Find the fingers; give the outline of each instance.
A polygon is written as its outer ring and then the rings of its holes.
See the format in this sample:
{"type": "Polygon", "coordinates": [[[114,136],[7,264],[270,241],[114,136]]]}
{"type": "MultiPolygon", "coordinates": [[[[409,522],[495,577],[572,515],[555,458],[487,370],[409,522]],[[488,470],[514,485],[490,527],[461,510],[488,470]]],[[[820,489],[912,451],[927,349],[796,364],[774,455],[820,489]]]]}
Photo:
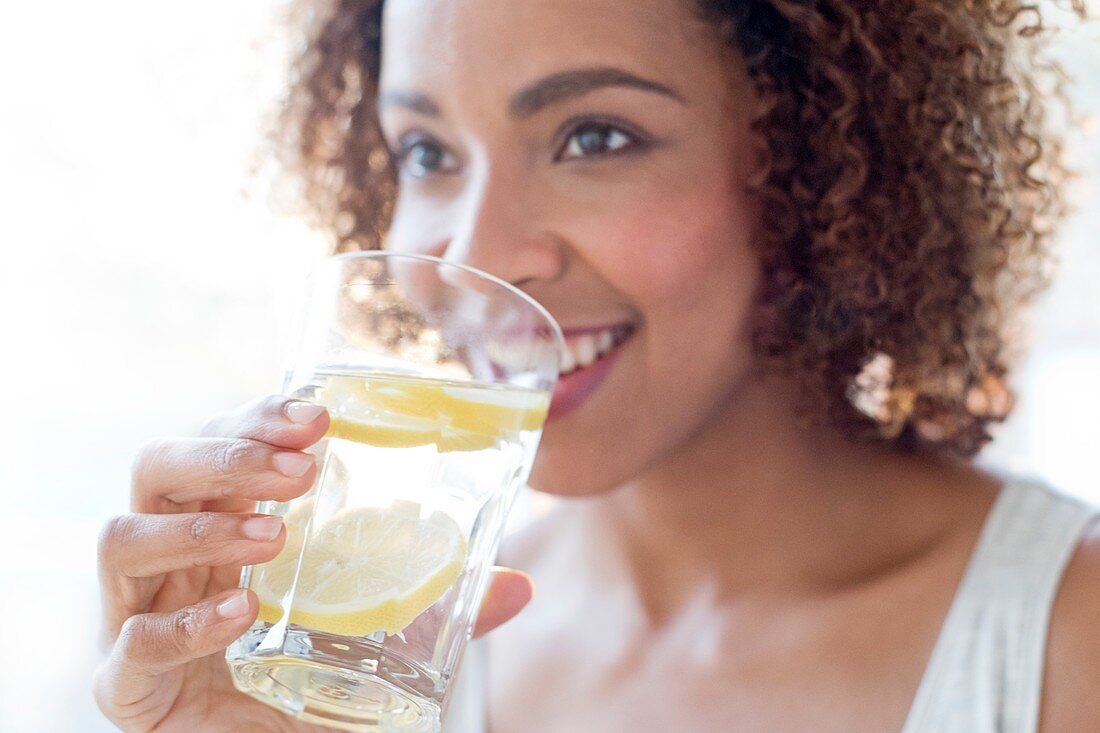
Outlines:
{"type": "Polygon", "coordinates": [[[530,576],[518,570],[494,566],[491,584],[480,609],[473,633],[474,639],[488,632],[514,617],[534,596],[534,583],[530,576]]]}
{"type": "Polygon", "coordinates": [[[287,450],[249,438],[187,438],[153,441],[143,446],[134,465],[132,479],[132,507],[134,511],[162,513],[185,511],[196,502],[231,499],[246,502],[260,500],[286,501],[308,491],[316,477],[316,460],[313,455],[295,450],[287,450]]]}
{"type": "Polygon", "coordinates": [[[140,514],[121,515],[108,520],[100,537],[99,562],[105,572],[127,578],[146,578],[173,571],[197,567],[257,564],[271,560],[281,550],[285,537],[281,517],[256,514],[204,513],[166,515],[140,514]]]}
{"type": "Polygon", "coordinates": [[[288,449],[301,450],[311,445],[321,438],[329,427],[328,413],[323,406],[272,394],[213,419],[203,430],[202,435],[209,437],[245,438],[288,449]]]}
{"type": "Polygon", "coordinates": [[[313,458],[301,452],[323,436],[329,425],[328,413],[321,405],[270,395],[212,421],[204,430],[205,438],[152,441],[140,451],[133,468],[132,509],[139,512],[170,513],[196,510],[195,501],[220,500],[224,511],[243,511],[251,501],[268,499],[285,500],[302,494],[311,486],[316,473],[313,458]]]}
{"type": "Polygon", "coordinates": [[[171,613],[149,613],[130,617],[123,626],[109,656],[95,673],[93,687],[97,703],[107,717],[129,730],[148,730],[166,714],[178,695],[178,684],[165,684],[165,676],[187,662],[221,652],[247,629],[258,613],[258,602],[250,591],[234,589],[171,613]]]}
{"type": "Polygon", "coordinates": [[[134,614],[147,609],[160,584],[146,580],[172,571],[201,567],[222,567],[264,563],[274,558],[283,547],[285,536],[281,518],[255,514],[198,513],[165,515],[139,514],[121,515],[108,521],[100,535],[98,552],[103,604],[104,628],[110,639],[118,633],[125,620],[134,614]]]}

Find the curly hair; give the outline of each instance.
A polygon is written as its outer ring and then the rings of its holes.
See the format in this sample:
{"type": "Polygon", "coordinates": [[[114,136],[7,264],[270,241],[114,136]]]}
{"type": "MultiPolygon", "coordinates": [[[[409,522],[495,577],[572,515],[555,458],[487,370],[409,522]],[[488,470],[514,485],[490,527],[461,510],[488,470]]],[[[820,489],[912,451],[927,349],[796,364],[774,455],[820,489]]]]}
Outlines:
{"type": "MultiPolygon", "coordinates": [[[[694,0],[722,41],[742,55],[757,95],[752,127],[762,164],[748,185],[763,203],[765,230],[759,244],[764,270],[754,337],[754,350],[798,381],[804,419],[832,424],[855,440],[887,441],[905,449],[922,445],[961,456],[974,455],[990,438],[990,428],[1010,413],[1013,399],[1008,380],[1019,313],[1049,281],[1053,228],[1066,211],[1060,188],[1067,176],[1058,140],[1050,134],[1045,105],[1061,95],[1062,70],[1046,56],[1046,31],[1038,8],[1019,0],[694,0]]],[[[340,251],[379,247],[389,223],[398,185],[376,117],[375,98],[379,72],[382,0],[333,0],[309,6],[308,41],[299,60],[280,123],[282,162],[303,183],[302,195],[321,226],[331,232],[340,251]]],[[[1085,19],[1084,0],[1068,0],[1073,14],[1085,19]]]]}

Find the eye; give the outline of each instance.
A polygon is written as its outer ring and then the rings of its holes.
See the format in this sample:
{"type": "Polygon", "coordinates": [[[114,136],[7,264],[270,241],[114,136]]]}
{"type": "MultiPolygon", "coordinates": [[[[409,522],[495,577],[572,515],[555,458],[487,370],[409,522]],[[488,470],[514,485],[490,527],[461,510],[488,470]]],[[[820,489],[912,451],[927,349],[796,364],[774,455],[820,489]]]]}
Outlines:
{"type": "Polygon", "coordinates": [[[637,145],[638,141],[634,136],[611,124],[596,122],[584,122],[574,128],[558,155],[559,160],[577,159],[617,153],[637,145]]]}
{"type": "Polygon", "coordinates": [[[395,154],[395,163],[399,172],[403,173],[416,178],[422,178],[432,174],[453,172],[458,166],[458,162],[454,155],[447,151],[443,146],[431,139],[420,135],[415,135],[403,140],[395,154]]]}

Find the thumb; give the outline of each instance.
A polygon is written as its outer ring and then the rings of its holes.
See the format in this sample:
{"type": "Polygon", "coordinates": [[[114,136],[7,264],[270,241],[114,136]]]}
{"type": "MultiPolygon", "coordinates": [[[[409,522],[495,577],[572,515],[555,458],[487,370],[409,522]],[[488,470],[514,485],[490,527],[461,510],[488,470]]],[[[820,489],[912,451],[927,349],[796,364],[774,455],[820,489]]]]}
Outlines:
{"type": "Polygon", "coordinates": [[[473,633],[475,638],[484,634],[509,620],[521,611],[534,596],[534,583],[530,576],[518,569],[499,567],[493,567],[491,584],[482,604],[473,633]]]}

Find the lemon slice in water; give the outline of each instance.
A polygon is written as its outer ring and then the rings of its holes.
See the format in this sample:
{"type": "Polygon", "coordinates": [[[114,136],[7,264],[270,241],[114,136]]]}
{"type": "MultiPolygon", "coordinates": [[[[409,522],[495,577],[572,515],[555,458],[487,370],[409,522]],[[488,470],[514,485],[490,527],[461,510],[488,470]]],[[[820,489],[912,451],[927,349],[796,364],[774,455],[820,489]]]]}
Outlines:
{"type": "Polygon", "coordinates": [[[312,531],[299,567],[305,523],[312,512],[312,500],[306,500],[287,515],[288,542],[278,557],[254,570],[252,587],[260,599],[260,619],[274,624],[284,616],[284,597],[297,577],[289,621],[312,629],[348,636],[362,636],[378,631],[397,634],[439,599],[456,581],[466,561],[466,539],[456,522],[449,515],[437,511],[423,517],[419,503],[400,500],[386,507],[361,507],[342,509],[312,531]]]}
{"type": "Polygon", "coordinates": [[[374,446],[399,448],[433,445],[441,452],[482,450],[496,445],[499,441],[515,439],[520,431],[536,430],[543,424],[550,400],[547,394],[513,390],[495,390],[482,387],[391,379],[355,379],[347,377],[331,377],[322,390],[319,401],[331,409],[331,421],[328,435],[374,446]]]}
{"type": "Polygon", "coordinates": [[[428,421],[411,419],[400,416],[386,415],[362,419],[339,415],[332,415],[326,437],[334,437],[378,447],[393,448],[405,448],[439,443],[441,430],[439,426],[428,421]]]}

